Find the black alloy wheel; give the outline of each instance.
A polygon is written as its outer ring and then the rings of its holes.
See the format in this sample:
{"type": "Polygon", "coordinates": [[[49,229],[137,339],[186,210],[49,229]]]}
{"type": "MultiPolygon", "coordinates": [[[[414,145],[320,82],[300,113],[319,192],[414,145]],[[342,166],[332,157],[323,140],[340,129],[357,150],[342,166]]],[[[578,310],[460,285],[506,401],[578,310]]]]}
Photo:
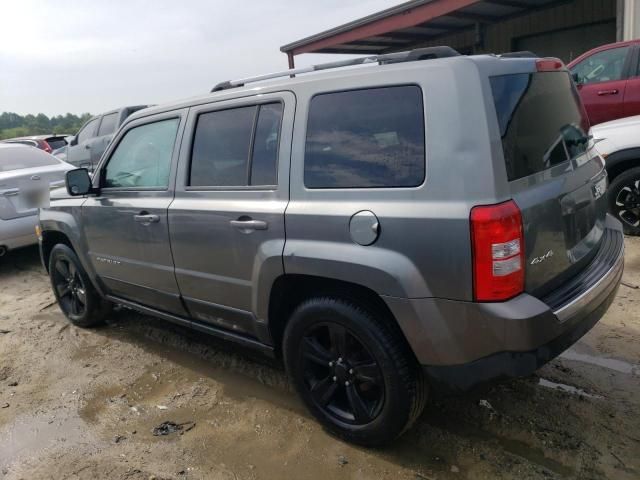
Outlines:
{"type": "Polygon", "coordinates": [[[377,446],[388,443],[408,429],[422,412],[427,398],[426,381],[418,363],[395,321],[380,305],[372,306],[372,300],[354,300],[333,295],[308,298],[296,307],[287,322],[282,343],[284,361],[289,378],[312,414],[329,432],[345,440],[365,446],[377,446]]]}
{"type": "Polygon", "coordinates": [[[51,250],[49,258],[48,269],[54,294],[63,313],[75,325],[82,327],[92,327],[103,323],[107,315],[111,312],[112,304],[101,296],[92,283],[76,254],[67,244],[57,244],[51,250]]]}
{"type": "Polygon", "coordinates": [[[63,311],[67,316],[82,317],[86,310],[87,297],[85,284],[74,264],[68,258],[60,257],[56,259],[52,273],[52,282],[56,290],[59,303],[63,311]]]}
{"type": "Polygon", "coordinates": [[[609,188],[609,210],[616,218],[622,222],[625,233],[631,235],[640,235],[640,168],[634,168],[621,173],[615,177],[609,188]]]}
{"type": "Polygon", "coordinates": [[[305,382],[310,394],[317,406],[338,421],[356,425],[364,425],[371,422],[380,412],[384,403],[384,387],[381,370],[375,359],[357,336],[340,324],[327,322],[313,326],[304,337],[302,345],[305,382]]]}

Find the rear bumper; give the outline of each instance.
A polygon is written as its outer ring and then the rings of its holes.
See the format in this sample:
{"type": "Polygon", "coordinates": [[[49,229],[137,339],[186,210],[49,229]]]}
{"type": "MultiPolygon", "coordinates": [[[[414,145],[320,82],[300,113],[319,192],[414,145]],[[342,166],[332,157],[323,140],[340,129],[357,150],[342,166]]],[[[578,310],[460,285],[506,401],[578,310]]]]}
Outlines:
{"type": "Polygon", "coordinates": [[[409,304],[402,305],[398,302],[387,302],[398,319],[403,312],[409,315],[399,322],[424,369],[433,383],[450,390],[466,390],[477,384],[504,377],[526,376],[564,351],[592,328],[608,309],[618,289],[624,266],[624,239],[620,223],[609,216],[599,252],[589,265],[580,274],[541,300],[525,293],[504,303],[485,303],[459,302],[436,299],[408,300],[409,304]],[[417,315],[418,319],[410,320],[411,315],[417,315]]]}
{"type": "Polygon", "coordinates": [[[9,250],[37,243],[37,237],[34,230],[38,219],[37,214],[8,220],[0,220],[0,246],[5,246],[9,250]]]}

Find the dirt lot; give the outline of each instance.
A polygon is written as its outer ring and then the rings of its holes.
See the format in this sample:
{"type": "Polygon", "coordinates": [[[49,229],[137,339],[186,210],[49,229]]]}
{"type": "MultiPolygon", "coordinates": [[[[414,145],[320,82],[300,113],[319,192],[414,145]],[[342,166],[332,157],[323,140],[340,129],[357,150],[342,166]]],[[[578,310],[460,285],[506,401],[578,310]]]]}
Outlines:
{"type": "MultiPolygon", "coordinates": [[[[390,449],[370,450],[354,447],[331,438],[313,421],[290,388],[280,367],[160,321],[124,310],[113,314],[108,326],[93,331],[71,327],[55,305],[35,249],[26,249],[0,259],[0,479],[76,478],[105,479],[197,479],[325,479],[574,478],[640,479],[640,289],[622,286],[608,315],[577,345],[531,377],[488,387],[461,397],[433,398],[416,426],[390,449]],[[166,420],[181,424],[183,431],[155,437],[152,430],[166,420]]],[[[640,286],[640,239],[627,238],[626,283],[640,286]]]]}

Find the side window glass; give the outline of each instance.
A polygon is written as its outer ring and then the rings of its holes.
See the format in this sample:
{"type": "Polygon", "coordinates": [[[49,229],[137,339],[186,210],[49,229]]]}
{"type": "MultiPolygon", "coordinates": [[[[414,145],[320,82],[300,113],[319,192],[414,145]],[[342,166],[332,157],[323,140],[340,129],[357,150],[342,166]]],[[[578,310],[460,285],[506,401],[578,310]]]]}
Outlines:
{"type": "Polygon", "coordinates": [[[205,187],[234,187],[252,185],[275,185],[277,181],[277,158],[283,106],[280,102],[255,106],[242,107],[199,114],[196,126],[192,150],[189,185],[205,187]]]}
{"type": "Polygon", "coordinates": [[[190,178],[190,186],[243,186],[247,184],[247,174],[251,135],[256,110],[256,106],[250,106],[201,114],[198,118],[193,145],[190,178]]]}
{"type": "Polygon", "coordinates": [[[78,143],[82,143],[86,141],[94,136],[95,129],[97,125],[98,119],[94,119],[85,125],[85,127],[77,134],[78,143]]]}
{"type": "Polygon", "coordinates": [[[304,180],[306,188],[416,187],[425,179],[425,157],[424,114],[421,89],[416,86],[398,86],[347,91],[317,95],[310,102],[305,151],[304,180]]]}
{"type": "Polygon", "coordinates": [[[572,74],[577,74],[579,83],[584,84],[618,80],[622,79],[623,70],[626,57],[629,51],[629,47],[618,47],[596,53],[588,57],[573,67],[572,74]]]}
{"type": "Polygon", "coordinates": [[[260,105],[254,140],[250,184],[253,185],[277,185],[277,163],[279,140],[283,111],[283,104],[279,103],[260,105]]]}
{"type": "Polygon", "coordinates": [[[179,119],[175,118],[143,125],[133,128],[127,132],[118,145],[107,163],[104,175],[103,186],[107,188],[167,188],[168,186],[172,155],[179,123],[179,119]]]}
{"type": "Polygon", "coordinates": [[[118,112],[103,116],[100,126],[98,130],[98,136],[110,135],[115,132],[118,118],[118,112]]]}

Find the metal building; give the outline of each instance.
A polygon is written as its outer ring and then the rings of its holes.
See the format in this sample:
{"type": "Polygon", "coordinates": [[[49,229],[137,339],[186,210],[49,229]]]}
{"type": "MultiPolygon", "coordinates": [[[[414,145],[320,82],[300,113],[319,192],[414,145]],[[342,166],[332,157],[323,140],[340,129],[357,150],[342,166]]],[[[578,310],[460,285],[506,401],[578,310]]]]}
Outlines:
{"type": "Polygon", "coordinates": [[[593,47],[621,40],[640,38],[640,0],[413,0],[280,47],[288,55],[289,65],[293,69],[295,55],[306,53],[380,54],[426,46],[449,45],[464,54],[490,52],[497,53],[525,50],[533,51],[539,55],[559,57],[567,62],[593,47]]]}

